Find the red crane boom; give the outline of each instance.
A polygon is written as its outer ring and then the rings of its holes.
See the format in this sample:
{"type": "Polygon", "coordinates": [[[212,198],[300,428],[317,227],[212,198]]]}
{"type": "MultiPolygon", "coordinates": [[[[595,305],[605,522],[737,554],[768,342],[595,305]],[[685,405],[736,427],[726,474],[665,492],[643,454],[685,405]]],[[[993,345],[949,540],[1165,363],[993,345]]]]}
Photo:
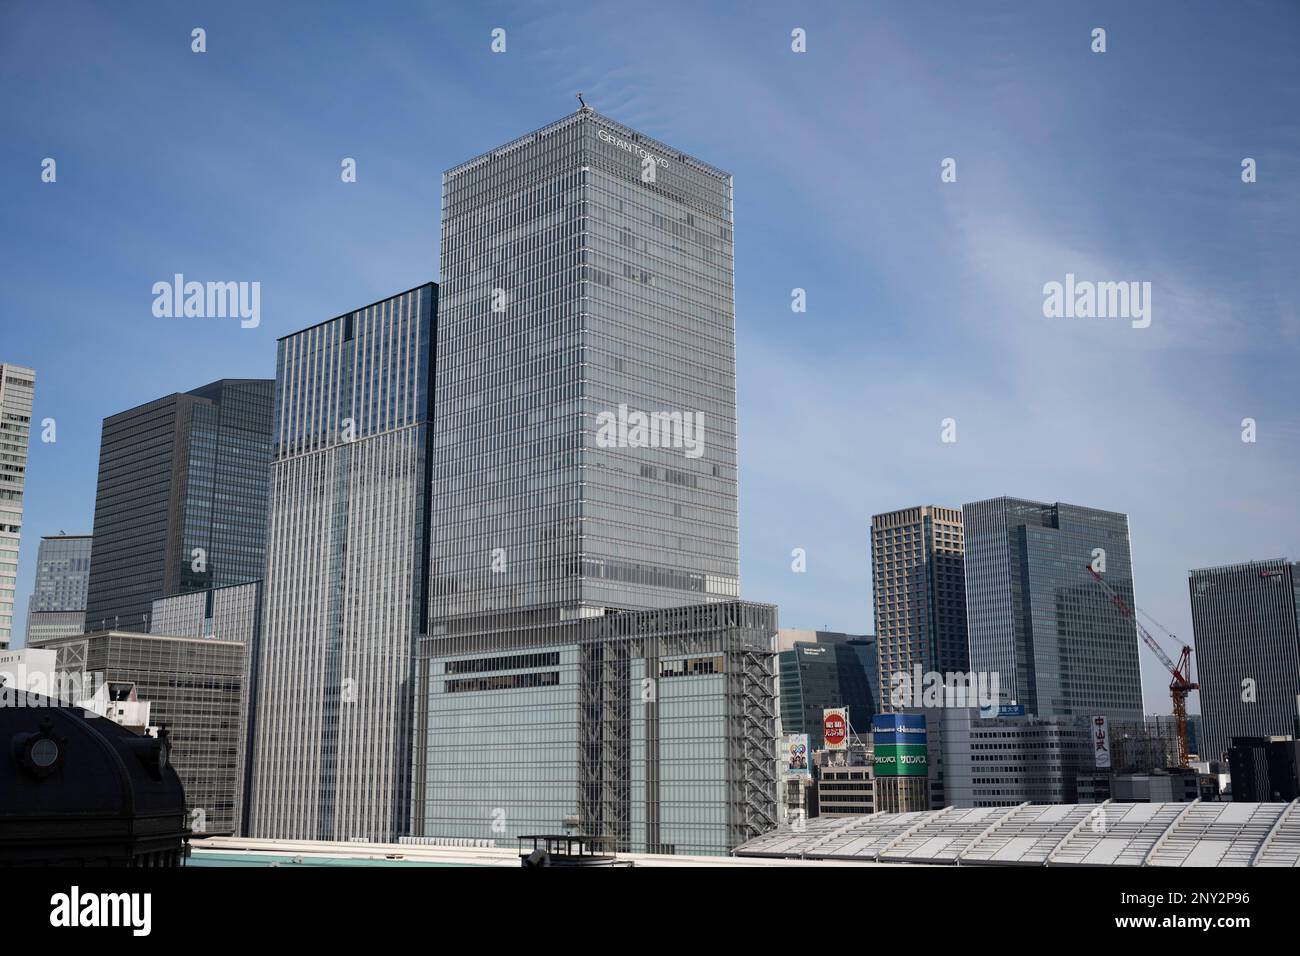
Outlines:
{"type": "Polygon", "coordinates": [[[1178,662],[1174,662],[1159,643],[1142,625],[1134,613],[1123,600],[1090,565],[1085,565],[1087,571],[1106,592],[1123,615],[1133,621],[1141,638],[1154,652],[1171,675],[1170,692],[1176,724],[1179,765],[1185,769],[1188,765],[1186,698],[1190,691],[1199,689],[1199,684],[1191,680],[1191,660],[1192,648],[1184,643],[1178,662]]]}

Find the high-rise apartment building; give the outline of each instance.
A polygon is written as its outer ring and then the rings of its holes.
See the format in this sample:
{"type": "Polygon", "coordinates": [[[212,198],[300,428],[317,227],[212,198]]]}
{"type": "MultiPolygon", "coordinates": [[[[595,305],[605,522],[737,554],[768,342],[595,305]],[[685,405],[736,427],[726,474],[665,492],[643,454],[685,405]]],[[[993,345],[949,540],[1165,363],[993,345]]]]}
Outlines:
{"type": "Polygon", "coordinates": [[[1003,497],[963,506],[967,619],[971,668],[978,673],[997,673],[1001,700],[1025,706],[1026,713],[1039,718],[1105,716],[1118,720],[1141,721],[1143,717],[1137,634],[1132,620],[1119,611],[1087,570],[1095,566],[1111,589],[1131,607],[1135,606],[1127,515],[1061,503],[1048,504],[1003,497]]]}
{"type": "Polygon", "coordinates": [[[280,339],[278,345],[262,632],[254,666],[257,689],[249,831],[252,836],[286,839],[393,840],[409,832],[412,701],[411,664],[417,637],[426,627],[429,544],[430,414],[438,289],[429,283],[280,339]]]}
{"type": "Polygon", "coordinates": [[[1195,643],[1193,676],[1200,683],[1201,759],[1222,760],[1233,737],[1267,737],[1294,734],[1300,701],[1300,563],[1275,559],[1190,571],[1189,584],[1195,643]]]}
{"type": "Polygon", "coordinates": [[[30,647],[38,647],[45,641],[56,637],[80,634],[84,629],[92,540],[90,535],[61,534],[42,537],[38,552],[34,589],[29,601],[25,643],[30,647]]]}
{"type": "Polygon", "coordinates": [[[776,609],[738,602],[732,181],[730,175],[586,108],[444,173],[431,574],[429,637],[422,645],[416,836],[501,838],[575,825],[618,846],[723,853],[745,833],[775,825],[772,647],[776,609]]]}
{"type": "Polygon", "coordinates": [[[966,622],[962,511],[930,505],[909,508],[872,516],[871,542],[873,600],[879,670],[880,705],[883,713],[900,709],[890,700],[895,689],[904,694],[919,666],[921,673],[966,673],[969,664],[966,622]],[[905,674],[908,685],[896,677],[905,674]]]}
{"type": "Polygon", "coordinates": [[[272,380],[223,379],[186,393],[175,393],[107,418],[103,422],[86,614],[87,629],[147,630],[152,601],[161,597],[262,579],[271,434],[272,380]]]}
{"type": "Polygon", "coordinates": [[[23,512],[23,501],[28,455],[35,377],[35,370],[26,367],[0,363],[0,651],[9,648],[13,627],[14,603],[23,512]]]}

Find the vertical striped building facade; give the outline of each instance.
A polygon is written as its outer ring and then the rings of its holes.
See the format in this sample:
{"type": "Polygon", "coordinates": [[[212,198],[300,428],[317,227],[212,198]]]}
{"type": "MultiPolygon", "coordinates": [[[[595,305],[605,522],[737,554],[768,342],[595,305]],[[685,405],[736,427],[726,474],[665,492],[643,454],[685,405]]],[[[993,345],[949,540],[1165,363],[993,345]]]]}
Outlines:
{"type": "Polygon", "coordinates": [[[277,358],[274,454],[271,467],[263,628],[255,667],[259,683],[249,833],[272,838],[393,840],[408,832],[411,742],[411,658],[427,614],[431,392],[436,333],[437,285],[429,283],[281,339],[277,358]]]}
{"type": "Polygon", "coordinates": [[[23,500],[33,402],[35,371],[26,367],[0,363],[0,651],[9,647],[12,631],[19,547],[23,513],[23,500]]]}
{"type": "Polygon", "coordinates": [[[967,621],[971,666],[977,673],[997,673],[1002,701],[1023,704],[1029,714],[1042,718],[1104,716],[1123,721],[1142,721],[1143,705],[1137,634],[1132,621],[1123,615],[1087,571],[1091,562],[1104,560],[1103,580],[1131,607],[1135,606],[1127,514],[1061,503],[1046,503],[1003,497],[963,505],[963,518],[967,621]]]}
{"type": "Polygon", "coordinates": [[[881,712],[898,711],[891,698],[895,689],[906,697],[906,687],[899,675],[914,683],[914,668],[919,666],[922,672],[966,672],[969,668],[964,575],[962,510],[928,505],[876,515],[872,517],[871,546],[874,615],[879,674],[879,696],[881,712]]]}
{"type": "Polygon", "coordinates": [[[1263,737],[1294,734],[1300,695],[1300,564],[1279,559],[1194,570],[1188,575],[1195,641],[1195,679],[1200,683],[1199,700],[1202,718],[1200,755],[1203,759],[1220,760],[1234,736],[1263,737]]]}
{"type": "Polygon", "coordinates": [[[528,832],[558,832],[566,820],[622,849],[652,846],[671,852],[724,852],[751,832],[775,825],[775,783],[772,770],[774,608],[739,602],[732,176],[586,108],[444,173],[437,390],[437,457],[433,474],[429,636],[421,644],[415,833],[420,837],[501,838],[528,832]]]}

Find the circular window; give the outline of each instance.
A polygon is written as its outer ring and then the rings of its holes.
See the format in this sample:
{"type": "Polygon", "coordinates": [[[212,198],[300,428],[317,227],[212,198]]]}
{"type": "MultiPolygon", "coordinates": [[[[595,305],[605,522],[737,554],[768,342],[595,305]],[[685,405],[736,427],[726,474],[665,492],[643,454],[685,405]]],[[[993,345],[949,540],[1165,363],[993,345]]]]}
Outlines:
{"type": "Polygon", "coordinates": [[[45,769],[51,767],[59,758],[59,748],[56,742],[47,738],[42,738],[34,742],[31,747],[30,756],[32,763],[38,768],[45,769]]]}

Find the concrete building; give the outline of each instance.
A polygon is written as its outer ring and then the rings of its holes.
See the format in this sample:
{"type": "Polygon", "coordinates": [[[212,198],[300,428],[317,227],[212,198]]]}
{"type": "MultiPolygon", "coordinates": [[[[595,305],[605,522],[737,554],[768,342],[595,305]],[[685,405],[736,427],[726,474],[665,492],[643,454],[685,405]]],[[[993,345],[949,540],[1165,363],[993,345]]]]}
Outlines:
{"type": "Polygon", "coordinates": [[[1003,701],[1023,705],[1028,715],[1073,718],[1101,715],[1120,720],[1140,721],[1143,716],[1137,633],[1132,620],[1120,612],[1087,570],[1096,566],[1107,584],[1132,608],[1134,604],[1127,515],[1061,503],[1049,504],[1003,497],[963,506],[967,618],[972,670],[998,674],[1003,701]]]}
{"type": "Polygon", "coordinates": [[[826,708],[848,707],[851,726],[865,736],[869,731],[872,717],[879,711],[878,676],[875,642],[873,636],[781,628],[778,632],[779,706],[782,734],[808,734],[812,751],[822,748],[822,714],[826,708]]]}
{"type": "Polygon", "coordinates": [[[1068,718],[1039,718],[1031,716],[982,717],[979,708],[944,707],[925,711],[931,746],[932,778],[942,784],[942,800],[932,800],[932,806],[981,807],[1014,806],[1020,803],[1071,803],[1076,801],[1078,773],[1091,769],[1090,735],[1086,722],[1068,718]]]}
{"type": "Polygon", "coordinates": [[[40,647],[44,641],[57,637],[75,635],[84,632],[86,602],[88,589],[92,539],[90,535],[61,534],[42,537],[38,551],[34,590],[29,601],[25,644],[30,647],[40,647]]]}
{"type": "Polygon", "coordinates": [[[874,772],[873,752],[868,744],[851,741],[845,751],[819,751],[816,755],[816,794],[815,809],[811,816],[852,816],[876,812],[876,782],[874,772]]]}
{"type": "Polygon", "coordinates": [[[479,838],[553,831],[566,820],[618,845],[668,847],[670,852],[724,852],[749,833],[776,824],[772,653],[776,609],[739,602],[732,181],[729,174],[585,108],[445,172],[443,180],[441,295],[435,392],[438,447],[433,473],[429,637],[421,646],[422,678],[416,836],[479,838]]]}
{"type": "Polygon", "coordinates": [[[223,379],[186,393],[175,393],[107,418],[103,421],[86,612],[86,628],[148,631],[151,603],[159,597],[262,579],[266,522],[267,480],[270,457],[272,384],[271,380],[223,379]]]}
{"type": "Polygon", "coordinates": [[[256,690],[250,835],[275,839],[392,840],[409,832],[412,695],[411,660],[426,619],[429,550],[430,408],[436,333],[437,286],[428,283],[279,339],[275,387],[275,439],[270,482],[262,631],[254,662],[256,690]]]}
{"type": "Polygon", "coordinates": [[[151,633],[165,635],[240,643],[243,647],[242,693],[240,694],[234,828],[237,833],[246,833],[252,795],[251,780],[252,766],[251,755],[256,731],[257,669],[262,613],[262,581],[186,593],[154,601],[150,615],[151,633]]]}
{"type": "Polygon", "coordinates": [[[23,514],[23,505],[36,371],[22,366],[0,363],[0,652],[9,648],[12,635],[16,581],[23,514]]]}
{"type": "Polygon", "coordinates": [[[891,692],[900,687],[897,675],[911,675],[918,666],[921,672],[967,672],[969,665],[965,596],[963,520],[961,510],[927,505],[876,515],[872,517],[871,542],[873,604],[878,653],[880,709],[888,713],[908,705],[893,703],[891,692]]]}
{"type": "Polygon", "coordinates": [[[9,705],[12,694],[19,691],[32,693],[46,697],[58,697],[58,685],[55,679],[56,655],[53,651],[25,647],[18,650],[0,650],[0,692],[7,695],[0,698],[0,706],[9,705]]]}
{"type": "Polygon", "coordinates": [[[1202,731],[1202,757],[1213,761],[1223,759],[1232,737],[1267,737],[1296,734],[1300,681],[1300,564],[1280,559],[1193,570],[1188,577],[1195,640],[1194,677],[1198,681],[1202,731]]]}
{"type": "MultiPolygon", "coordinates": [[[[101,684],[133,684],[136,701],[148,702],[151,726],[167,729],[171,742],[171,762],[183,784],[193,830],[211,834],[233,833],[235,827],[239,720],[243,673],[244,643],[121,631],[103,631],[52,640],[45,649],[57,652],[57,672],[91,676],[79,703],[97,698],[101,684]]],[[[113,701],[111,692],[104,701],[113,701]]]]}

